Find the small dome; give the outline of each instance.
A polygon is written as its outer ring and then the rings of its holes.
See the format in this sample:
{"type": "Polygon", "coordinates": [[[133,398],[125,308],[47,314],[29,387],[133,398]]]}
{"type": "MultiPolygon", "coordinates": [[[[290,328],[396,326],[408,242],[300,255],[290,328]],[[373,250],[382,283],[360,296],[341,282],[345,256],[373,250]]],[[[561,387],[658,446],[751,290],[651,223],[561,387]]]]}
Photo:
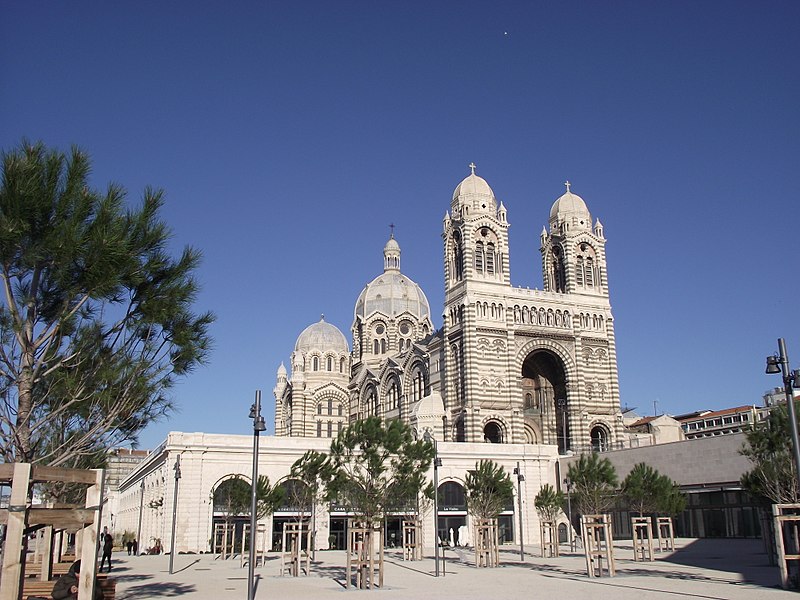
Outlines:
{"type": "Polygon", "coordinates": [[[471,174],[462,180],[454,190],[451,205],[454,217],[466,218],[478,215],[487,215],[496,216],[497,207],[494,192],[485,180],[475,174],[475,165],[470,163],[471,174]]]}
{"type": "Polygon", "coordinates": [[[472,173],[462,180],[455,189],[453,195],[453,201],[457,200],[461,195],[485,195],[494,198],[494,194],[492,189],[484,179],[472,173]]]}
{"type": "Polygon", "coordinates": [[[395,240],[393,236],[387,241],[387,242],[384,248],[384,251],[400,251],[400,247],[397,241],[395,240]]]}
{"type": "Polygon", "coordinates": [[[311,325],[304,330],[297,339],[295,346],[295,351],[304,352],[314,349],[318,350],[322,352],[331,351],[340,354],[347,354],[349,351],[348,343],[343,333],[336,327],[324,321],[324,317],[321,317],[320,321],[311,325]]]}
{"type": "Polygon", "coordinates": [[[570,191],[570,184],[567,182],[567,192],[557,199],[552,206],[550,213],[550,221],[560,223],[565,222],[590,229],[592,224],[591,216],[584,200],[579,196],[570,191]]]}

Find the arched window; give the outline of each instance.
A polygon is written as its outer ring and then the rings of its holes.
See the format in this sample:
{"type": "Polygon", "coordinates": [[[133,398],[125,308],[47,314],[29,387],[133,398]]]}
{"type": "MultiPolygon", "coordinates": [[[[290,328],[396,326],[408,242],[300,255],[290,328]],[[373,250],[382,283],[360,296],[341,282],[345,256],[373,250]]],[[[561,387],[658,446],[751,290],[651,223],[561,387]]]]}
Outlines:
{"type": "Polygon", "coordinates": [[[340,373],[344,373],[345,359],[346,358],[342,357],[339,362],[339,371],[340,373]]]}
{"type": "Polygon", "coordinates": [[[609,438],[607,430],[602,425],[598,425],[593,427],[590,434],[592,450],[596,452],[604,452],[609,450],[609,438]]]}
{"type": "Polygon", "coordinates": [[[562,249],[558,246],[552,248],[552,279],[554,291],[562,293],[566,292],[566,278],[564,270],[563,253],[562,249]]]}
{"type": "Polygon", "coordinates": [[[578,256],[576,263],[576,282],[578,286],[583,286],[583,277],[584,261],[582,256],[578,256]]]}
{"type": "Polygon", "coordinates": [[[475,269],[477,273],[482,274],[484,270],[484,246],[482,242],[477,242],[475,250],[475,269]]]}
{"type": "Polygon", "coordinates": [[[585,271],[585,279],[587,287],[594,287],[594,276],[593,261],[591,258],[587,258],[586,262],[585,271]]]}
{"type": "Polygon", "coordinates": [[[376,338],[373,343],[373,354],[379,354],[380,347],[379,346],[379,342],[376,338]]]}
{"type": "Polygon", "coordinates": [[[385,338],[384,338],[380,340],[380,344],[381,354],[385,354],[387,349],[386,340],[385,338]]]}
{"type": "Polygon", "coordinates": [[[323,408],[322,404],[320,401],[317,406],[317,414],[320,415],[322,414],[323,408]]]}
{"type": "Polygon", "coordinates": [[[483,434],[484,432],[484,441],[491,443],[503,443],[503,432],[501,427],[499,423],[493,421],[489,421],[484,427],[483,434]]]}
{"type": "Polygon", "coordinates": [[[412,371],[411,384],[411,400],[414,402],[421,400],[425,392],[425,376],[421,366],[418,364],[414,366],[412,371]]]}
{"type": "Polygon", "coordinates": [[[327,414],[330,415],[332,414],[333,410],[333,403],[332,399],[329,398],[327,402],[327,414]]]}
{"type": "Polygon", "coordinates": [[[486,257],[486,273],[489,275],[494,275],[495,271],[495,247],[493,243],[487,244],[486,257]]]}
{"type": "MultiPolygon", "coordinates": [[[[317,421],[317,437],[322,437],[322,421],[317,421]]],[[[321,410],[321,405],[320,408],[321,410]]]]}
{"type": "Polygon", "coordinates": [[[319,369],[319,357],[315,356],[314,356],[312,360],[312,371],[318,371],[319,369]]]}
{"type": "Polygon", "coordinates": [[[333,369],[333,360],[331,356],[327,357],[327,371],[332,371],[333,369]]]}
{"type": "Polygon", "coordinates": [[[463,276],[463,251],[461,243],[461,236],[458,231],[454,231],[452,239],[453,249],[453,279],[457,281],[461,280],[463,276]]]}
{"type": "Polygon", "coordinates": [[[398,408],[398,391],[396,382],[392,381],[389,387],[387,394],[387,410],[391,411],[398,408]]]}
{"type": "Polygon", "coordinates": [[[533,396],[530,392],[525,394],[525,399],[524,408],[529,409],[530,409],[534,408],[533,403],[533,396]]]}

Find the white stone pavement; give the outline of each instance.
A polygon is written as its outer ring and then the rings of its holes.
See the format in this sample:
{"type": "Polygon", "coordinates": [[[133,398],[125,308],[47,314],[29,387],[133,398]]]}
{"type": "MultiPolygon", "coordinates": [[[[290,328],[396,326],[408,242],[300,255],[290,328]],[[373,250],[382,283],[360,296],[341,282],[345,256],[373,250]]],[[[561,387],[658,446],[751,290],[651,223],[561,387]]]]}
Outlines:
{"type": "MultiPolygon", "coordinates": [[[[258,579],[256,596],[259,600],[295,598],[344,598],[347,594],[385,598],[430,600],[443,598],[508,600],[563,597],[572,600],[605,598],[638,600],[691,598],[739,600],[797,598],[796,593],[781,590],[778,585],[778,568],[769,566],[760,540],[678,540],[676,552],[658,557],[654,563],[634,562],[630,542],[616,543],[617,577],[590,580],[586,575],[584,557],[577,553],[547,560],[526,552],[525,561],[520,563],[518,549],[507,547],[501,551],[501,567],[494,569],[477,569],[472,566],[472,554],[464,552],[465,564],[454,552],[446,551],[446,574],[438,579],[433,576],[434,562],[432,556],[416,562],[404,562],[400,553],[388,551],[384,589],[371,591],[344,590],[345,553],[340,551],[319,551],[310,576],[296,578],[279,576],[279,555],[269,554],[265,565],[256,569],[258,579]]],[[[117,599],[138,600],[173,597],[219,600],[235,599],[245,600],[247,595],[247,567],[242,568],[239,557],[224,561],[211,555],[175,555],[173,576],[168,573],[169,556],[130,557],[122,551],[114,554],[114,566],[111,576],[117,578],[117,599]]],[[[538,547],[532,546],[525,550],[538,554],[538,547]]]]}

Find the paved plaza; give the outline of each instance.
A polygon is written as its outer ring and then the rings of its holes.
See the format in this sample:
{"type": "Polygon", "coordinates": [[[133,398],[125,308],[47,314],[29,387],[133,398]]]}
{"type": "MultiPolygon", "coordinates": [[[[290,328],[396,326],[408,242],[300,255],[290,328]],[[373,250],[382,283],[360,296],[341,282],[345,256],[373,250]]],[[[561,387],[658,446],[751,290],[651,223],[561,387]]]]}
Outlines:
{"type": "MultiPolygon", "coordinates": [[[[616,544],[617,577],[590,580],[586,575],[584,557],[576,552],[554,559],[545,559],[529,554],[520,563],[518,549],[507,548],[501,551],[501,567],[494,569],[477,569],[472,566],[472,553],[446,551],[445,576],[434,578],[434,559],[430,557],[414,562],[404,562],[399,552],[387,551],[385,585],[382,590],[368,591],[344,590],[345,553],[341,551],[319,551],[311,575],[297,578],[279,576],[280,555],[269,553],[265,564],[257,569],[257,599],[313,598],[342,598],[348,595],[375,595],[381,598],[412,598],[422,600],[440,598],[509,600],[539,598],[597,599],[602,598],[646,600],[685,598],[747,600],[763,598],[797,598],[796,593],[780,590],[778,568],[769,566],[761,542],[757,540],[701,540],[683,539],[676,541],[676,552],[658,556],[654,563],[634,562],[631,542],[621,541],[616,544]]],[[[128,557],[125,553],[115,553],[112,576],[117,578],[117,599],[122,600],[181,597],[220,600],[233,599],[244,600],[247,595],[247,568],[241,566],[240,557],[222,560],[212,555],[176,555],[174,562],[174,575],[168,573],[169,556],[128,557]]],[[[535,546],[528,549],[538,552],[535,546]]]]}

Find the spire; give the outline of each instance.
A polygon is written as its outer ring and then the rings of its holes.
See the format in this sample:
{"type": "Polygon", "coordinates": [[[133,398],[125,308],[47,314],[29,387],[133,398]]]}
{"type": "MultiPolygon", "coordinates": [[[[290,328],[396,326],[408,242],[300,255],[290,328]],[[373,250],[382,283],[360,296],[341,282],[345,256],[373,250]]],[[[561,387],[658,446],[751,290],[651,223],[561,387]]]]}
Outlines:
{"type": "Polygon", "coordinates": [[[389,239],[384,248],[384,272],[393,271],[400,271],[400,247],[394,237],[393,233],[394,225],[391,225],[392,230],[389,239]]]}

